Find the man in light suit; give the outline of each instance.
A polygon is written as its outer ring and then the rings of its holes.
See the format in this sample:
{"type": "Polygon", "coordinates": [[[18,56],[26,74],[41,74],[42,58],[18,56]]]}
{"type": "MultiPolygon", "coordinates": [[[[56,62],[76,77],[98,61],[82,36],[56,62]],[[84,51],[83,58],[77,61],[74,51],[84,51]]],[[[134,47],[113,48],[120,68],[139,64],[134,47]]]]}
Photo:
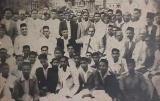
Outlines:
{"type": "MultiPolygon", "coordinates": [[[[57,89],[59,90],[58,95],[57,97],[59,101],[68,101],[68,100],[70,101],[77,93],[79,89],[79,82],[78,78],[79,74],[78,72],[74,71],[76,67],[73,67],[69,66],[68,59],[67,57],[63,56],[62,58],[61,56],[60,62],[60,66],[58,71],[59,83],[58,87],[57,89]]],[[[73,101],[75,101],[74,99],[73,101]]]]}
{"type": "Polygon", "coordinates": [[[83,44],[83,47],[81,52],[81,56],[86,56],[84,55],[88,52],[95,52],[99,51],[99,52],[103,53],[104,49],[104,47],[103,40],[97,40],[97,37],[94,36],[95,32],[95,27],[90,26],[87,31],[88,31],[88,35],[84,36],[79,39],[76,40],[76,43],[80,43],[83,44]]]}
{"type": "Polygon", "coordinates": [[[82,21],[79,23],[77,31],[77,38],[80,38],[86,35],[87,33],[88,28],[91,26],[93,26],[93,24],[90,20],[89,22],[89,12],[82,12],[82,21]]]}

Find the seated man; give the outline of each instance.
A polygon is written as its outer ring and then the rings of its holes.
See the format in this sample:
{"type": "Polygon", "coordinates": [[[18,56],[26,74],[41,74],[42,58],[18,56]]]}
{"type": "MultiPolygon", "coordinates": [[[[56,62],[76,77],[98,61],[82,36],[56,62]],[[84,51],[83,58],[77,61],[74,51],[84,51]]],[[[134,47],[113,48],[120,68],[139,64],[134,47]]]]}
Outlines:
{"type": "Polygon", "coordinates": [[[13,92],[13,96],[16,101],[38,101],[38,95],[39,93],[37,81],[35,78],[31,78],[30,76],[31,66],[30,62],[23,62],[22,67],[22,76],[16,80],[13,92]]]}
{"type": "Polygon", "coordinates": [[[40,96],[43,97],[50,93],[54,93],[56,92],[56,88],[58,83],[58,71],[53,68],[52,67],[49,63],[47,57],[47,55],[45,54],[40,54],[38,57],[39,60],[41,64],[41,67],[39,67],[36,69],[36,73],[35,74],[37,75],[35,75],[38,81],[38,85],[40,92],[40,96]]]}

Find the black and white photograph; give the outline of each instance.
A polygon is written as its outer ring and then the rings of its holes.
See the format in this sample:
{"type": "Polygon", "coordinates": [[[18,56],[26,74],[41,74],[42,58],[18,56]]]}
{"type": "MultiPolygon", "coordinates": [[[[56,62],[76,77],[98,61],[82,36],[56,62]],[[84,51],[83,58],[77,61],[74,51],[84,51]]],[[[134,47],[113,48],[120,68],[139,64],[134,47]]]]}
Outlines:
{"type": "Polygon", "coordinates": [[[0,101],[160,101],[160,0],[0,0],[0,101]]]}

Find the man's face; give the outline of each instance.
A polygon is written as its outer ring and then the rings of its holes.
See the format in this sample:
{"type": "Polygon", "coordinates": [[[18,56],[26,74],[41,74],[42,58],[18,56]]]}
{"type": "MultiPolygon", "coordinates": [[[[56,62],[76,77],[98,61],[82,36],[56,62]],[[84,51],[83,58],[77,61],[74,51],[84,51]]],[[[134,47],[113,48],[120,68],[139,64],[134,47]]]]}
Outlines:
{"type": "Polygon", "coordinates": [[[67,47],[68,53],[74,53],[75,51],[73,46],[69,46],[68,49],[67,47]]]}
{"type": "Polygon", "coordinates": [[[48,60],[46,59],[41,59],[39,60],[43,67],[46,67],[48,64],[48,60]]]}
{"type": "Polygon", "coordinates": [[[89,13],[85,13],[84,12],[83,17],[84,20],[88,20],[89,15],[87,14],[89,13]]]}
{"type": "Polygon", "coordinates": [[[9,67],[10,66],[7,65],[3,66],[2,71],[2,75],[7,78],[9,74],[9,67]]]}
{"type": "Polygon", "coordinates": [[[123,39],[123,35],[122,31],[117,31],[115,37],[118,41],[121,41],[123,39]]]}
{"type": "Polygon", "coordinates": [[[24,48],[23,51],[24,54],[27,55],[30,53],[30,48],[24,48]]]}
{"type": "Polygon", "coordinates": [[[32,15],[31,15],[33,19],[37,19],[38,12],[36,11],[32,11],[32,15]]]}
{"type": "Polygon", "coordinates": [[[86,58],[91,59],[92,59],[92,57],[90,53],[87,53],[86,56],[86,58]]]}
{"type": "Polygon", "coordinates": [[[35,63],[36,59],[36,55],[30,55],[29,58],[30,63],[33,64],[35,63]]]}
{"type": "Polygon", "coordinates": [[[67,60],[65,58],[61,58],[60,60],[60,64],[62,67],[66,67],[68,64],[67,60]]]}
{"type": "Polygon", "coordinates": [[[63,30],[62,33],[63,36],[66,40],[68,37],[68,30],[63,30]]]}
{"type": "Polygon", "coordinates": [[[4,37],[2,36],[5,35],[5,29],[1,28],[0,29],[0,37],[4,37]]]}
{"type": "Polygon", "coordinates": [[[134,71],[135,67],[135,64],[133,63],[128,63],[127,66],[128,70],[130,73],[134,71]]]}
{"type": "Polygon", "coordinates": [[[140,40],[144,41],[146,36],[146,33],[139,33],[140,39],[140,40]]]}
{"type": "Polygon", "coordinates": [[[99,69],[103,71],[103,70],[107,70],[108,68],[107,64],[104,62],[100,62],[99,65],[99,69]]]}
{"type": "Polygon", "coordinates": [[[45,47],[41,49],[41,53],[44,54],[48,54],[48,49],[45,47]]]}
{"type": "Polygon", "coordinates": [[[24,58],[23,60],[23,56],[18,56],[16,59],[16,64],[19,66],[21,66],[23,62],[24,58]]]}
{"type": "Polygon", "coordinates": [[[146,18],[146,21],[148,25],[154,24],[153,23],[154,19],[152,18],[146,18]]]}
{"type": "Polygon", "coordinates": [[[19,15],[20,19],[23,20],[26,18],[25,12],[23,11],[24,12],[20,12],[19,15]]]}
{"type": "Polygon", "coordinates": [[[80,20],[82,16],[80,12],[78,12],[77,15],[77,19],[79,19],[80,20]]]}
{"type": "Polygon", "coordinates": [[[124,22],[129,22],[131,18],[132,17],[128,14],[124,14],[126,15],[123,15],[123,18],[124,22]]]}
{"type": "Polygon", "coordinates": [[[113,51],[112,56],[114,60],[118,60],[118,59],[120,55],[121,54],[117,51],[113,51]]]}
{"type": "Polygon", "coordinates": [[[48,38],[50,34],[50,32],[48,28],[44,28],[46,29],[43,29],[43,35],[48,38]]]}
{"type": "Polygon", "coordinates": [[[108,11],[108,15],[111,16],[113,15],[113,12],[112,11],[108,11]]]}
{"type": "Polygon", "coordinates": [[[51,18],[54,19],[57,17],[56,12],[51,12],[51,18]]]}
{"type": "Polygon", "coordinates": [[[98,55],[96,55],[92,57],[93,61],[96,63],[98,63],[100,58],[98,55]]]}
{"type": "Polygon", "coordinates": [[[77,64],[79,64],[80,60],[80,57],[78,56],[74,56],[74,62],[77,64]]]}
{"type": "Polygon", "coordinates": [[[57,60],[55,60],[52,62],[52,66],[58,66],[59,65],[59,61],[57,60]]]}
{"type": "Polygon", "coordinates": [[[95,32],[94,28],[89,28],[88,31],[88,35],[92,36],[96,33],[95,32]]]}
{"type": "Polygon", "coordinates": [[[22,28],[21,26],[21,34],[25,36],[26,36],[28,31],[27,26],[23,26],[22,28]]]}
{"type": "Polygon", "coordinates": [[[31,67],[28,65],[23,65],[22,67],[22,71],[23,75],[25,78],[29,78],[30,73],[31,71],[31,67]]]}
{"type": "Polygon", "coordinates": [[[109,26],[108,29],[108,33],[109,35],[113,35],[114,31],[113,32],[113,27],[109,26]]]}
{"type": "Polygon", "coordinates": [[[157,24],[160,25],[160,14],[158,17],[157,15],[155,19],[157,24]]]}
{"type": "Polygon", "coordinates": [[[83,61],[83,60],[80,62],[82,69],[86,69],[88,66],[88,65],[87,61],[83,61]]]}
{"type": "Polygon", "coordinates": [[[94,17],[95,22],[98,22],[101,18],[100,14],[95,14],[94,17]]]}
{"type": "Polygon", "coordinates": [[[134,11],[132,15],[132,20],[134,20],[139,19],[141,15],[139,11],[134,11]]]}
{"type": "Polygon", "coordinates": [[[116,19],[118,20],[122,18],[122,15],[119,13],[116,14],[116,19]]]}
{"type": "Polygon", "coordinates": [[[133,39],[134,35],[134,33],[132,31],[128,30],[126,32],[127,36],[129,39],[133,39]]]}
{"type": "Polygon", "coordinates": [[[60,52],[62,51],[56,50],[55,49],[54,54],[55,58],[60,58],[64,55],[60,52]]]}
{"type": "Polygon", "coordinates": [[[14,14],[12,18],[14,21],[18,21],[19,17],[19,15],[18,14],[14,14]]]}
{"type": "Polygon", "coordinates": [[[10,11],[5,11],[5,15],[4,13],[5,18],[9,19],[12,18],[12,12],[10,11]]]}

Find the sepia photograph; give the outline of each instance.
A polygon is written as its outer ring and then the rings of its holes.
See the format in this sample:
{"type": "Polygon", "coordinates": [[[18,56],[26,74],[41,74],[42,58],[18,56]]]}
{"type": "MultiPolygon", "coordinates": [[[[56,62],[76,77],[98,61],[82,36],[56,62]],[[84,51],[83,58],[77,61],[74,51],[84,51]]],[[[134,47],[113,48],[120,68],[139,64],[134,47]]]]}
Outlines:
{"type": "Polygon", "coordinates": [[[160,0],[0,0],[0,101],[160,101],[160,0]]]}

